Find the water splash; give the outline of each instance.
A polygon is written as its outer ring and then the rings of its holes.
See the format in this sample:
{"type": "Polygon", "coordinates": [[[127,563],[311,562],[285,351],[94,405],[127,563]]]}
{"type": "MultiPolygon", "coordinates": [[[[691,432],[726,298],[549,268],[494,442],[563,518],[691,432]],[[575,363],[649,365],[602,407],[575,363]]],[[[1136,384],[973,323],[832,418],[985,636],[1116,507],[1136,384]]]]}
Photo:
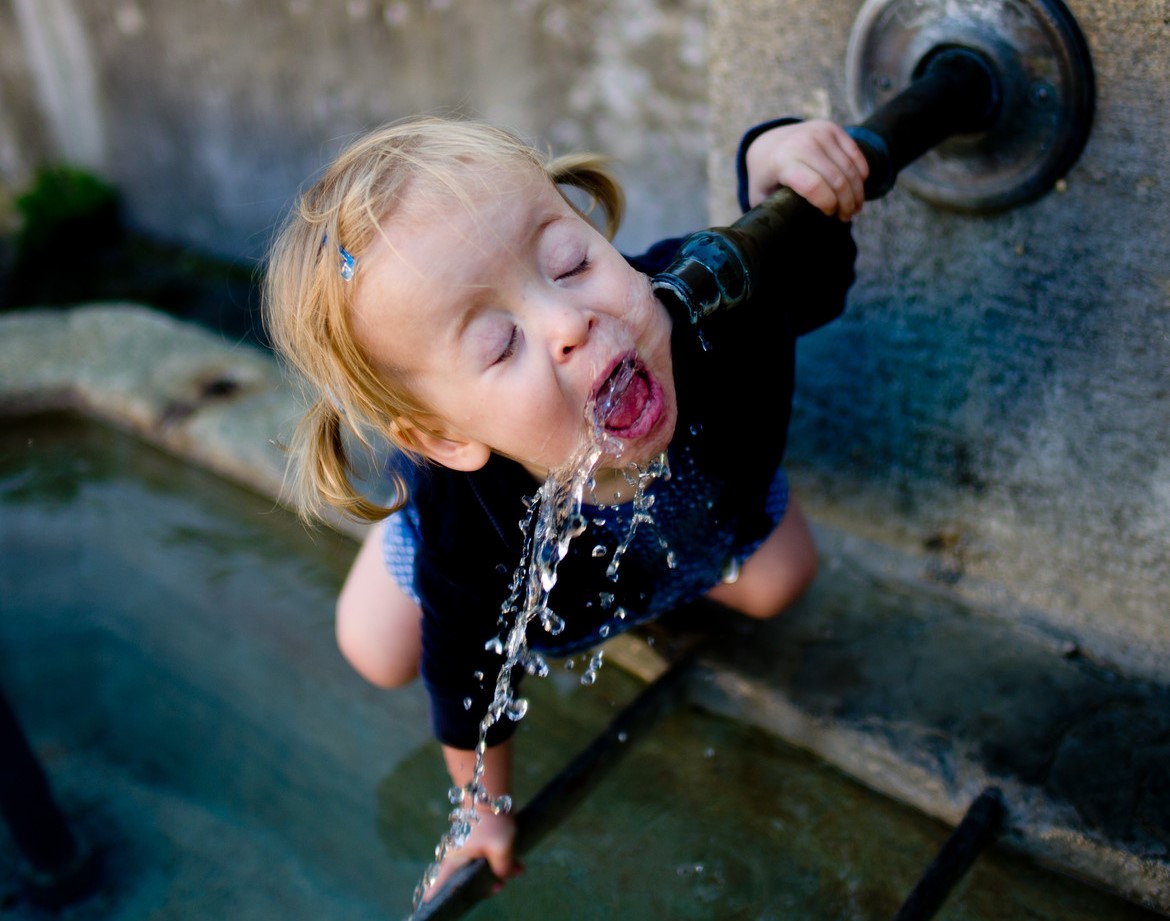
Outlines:
{"type": "Polygon", "coordinates": [[[557,567],[567,554],[571,540],[586,530],[587,522],[580,512],[586,490],[604,453],[602,446],[591,440],[563,469],[552,471],[531,502],[521,526],[525,536],[521,561],[510,583],[510,594],[500,609],[506,623],[512,624],[505,634],[490,639],[485,648],[504,659],[497,675],[493,697],[480,724],[472,777],[465,786],[454,786],[449,793],[454,808],[449,815],[450,826],[436,847],[434,862],[428,867],[414,893],[414,906],[417,910],[424,895],[438,877],[441,865],[448,854],[463,847],[479,817],[480,806],[496,814],[511,810],[511,797],[492,797],[483,785],[484,761],[489,730],[504,718],[517,722],[527,714],[528,700],[515,695],[511,673],[518,666],[533,674],[544,676],[549,670],[542,657],[527,648],[527,631],[535,620],[552,636],[564,630],[564,621],[548,607],[548,598],[557,581],[557,567]]]}
{"type": "MultiPolygon", "coordinates": [[[[550,672],[544,657],[528,648],[526,634],[535,621],[552,637],[562,633],[566,623],[549,606],[549,597],[557,582],[557,568],[568,553],[570,542],[589,528],[582,510],[596,483],[595,476],[603,459],[621,458],[622,442],[607,432],[604,423],[619,404],[622,392],[637,372],[633,361],[622,363],[598,402],[585,408],[590,437],[565,466],[552,471],[531,500],[526,500],[526,514],[520,525],[524,538],[521,560],[510,581],[508,597],[501,607],[501,621],[506,630],[487,642],[485,648],[503,657],[491,701],[480,723],[472,777],[465,786],[452,786],[448,795],[454,808],[449,815],[449,827],[435,848],[435,855],[414,892],[414,906],[417,911],[427,890],[435,883],[447,854],[464,847],[483,807],[495,814],[510,812],[513,803],[508,796],[492,797],[483,783],[487,734],[501,719],[520,721],[528,711],[528,699],[516,696],[511,676],[517,667],[540,678],[550,672]]],[[[653,525],[651,510],[655,498],[647,492],[654,480],[670,478],[665,452],[644,465],[630,464],[624,472],[627,484],[633,488],[632,513],[628,529],[607,567],[607,576],[616,582],[622,559],[639,525],[653,525]]],[[[604,658],[602,650],[594,651],[580,680],[584,686],[595,683],[604,658]]],[[[613,606],[614,595],[604,591],[599,597],[603,611],[613,606]]],[[[603,556],[606,549],[599,545],[592,550],[593,557],[603,556]]],[[[620,606],[614,614],[620,622],[627,614],[620,606]]],[[[604,637],[611,631],[605,626],[600,633],[604,637]]]]}

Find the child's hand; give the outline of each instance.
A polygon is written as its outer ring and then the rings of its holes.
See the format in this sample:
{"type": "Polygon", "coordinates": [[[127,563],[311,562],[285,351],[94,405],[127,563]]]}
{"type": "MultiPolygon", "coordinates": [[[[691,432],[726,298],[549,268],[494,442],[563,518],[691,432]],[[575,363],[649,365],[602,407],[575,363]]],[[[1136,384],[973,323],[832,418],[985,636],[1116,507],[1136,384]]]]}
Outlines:
{"type": "MultiPolygon", "coordinates": [[[[435,883],[424,892],[424,901],[434,896],[458,868],[478,858],[485,858],[493,874],[502,882],[519,873],[519,867],[514,863],[513,850],[516,834],[515,818],[509,813],[494,814],[487,805],[479,805],[476,810],[478,817],[463,847],[448,853],[440,867],[435,883]]],[[[512,741],[508,740],[498,745],[486,748],[483,758],[481,782],[491,797],[502,797],[511,791],[512,741]]],[[[443,745],[442,750],[454,786],[466,788],[474,773],[476,761],[474,752],[443,745]]]]}
{"type": "Polygon", "coordinates": [[[749,203],[754,207],[781,186],[787,186],[827,215],[837,214],[842,220],[848,220],[861,210],[864,199],[863,183],[869,172],[868,163],[853,139],[837,124],[823,119],[780,126],[762,134],[751,143],[745,158],[748,176],[749,203]]]}
{"type": "Polygon", "coordinates": [[[503,882],[519,874],[520,868],[513,858],[513,849],[516,833],[515,819],[509,814],[494,814],[485,807],[479,807],[479,822],[475,823],[465,845],[461,848],[450,852],[443,862],[435,882],[424,894],[423,901],[427,901],[439,892],[453,873],[466,864],[480,857],[486,859],[493,875],[503,882]]]}

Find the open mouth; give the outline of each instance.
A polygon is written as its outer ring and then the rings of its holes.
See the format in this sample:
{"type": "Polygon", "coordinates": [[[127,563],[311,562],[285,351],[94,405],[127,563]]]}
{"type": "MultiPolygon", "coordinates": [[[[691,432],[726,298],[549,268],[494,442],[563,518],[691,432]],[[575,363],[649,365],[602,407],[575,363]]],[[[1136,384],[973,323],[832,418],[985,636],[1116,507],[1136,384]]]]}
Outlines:
{"type": "Polygon", "coordinates": [[[596,390],[594,398],[594,416],[599,427],[609,434],[624,438],[640,437],[653,429],[662,411],[662,390],[634,352],[621,357],[596,390]]]}

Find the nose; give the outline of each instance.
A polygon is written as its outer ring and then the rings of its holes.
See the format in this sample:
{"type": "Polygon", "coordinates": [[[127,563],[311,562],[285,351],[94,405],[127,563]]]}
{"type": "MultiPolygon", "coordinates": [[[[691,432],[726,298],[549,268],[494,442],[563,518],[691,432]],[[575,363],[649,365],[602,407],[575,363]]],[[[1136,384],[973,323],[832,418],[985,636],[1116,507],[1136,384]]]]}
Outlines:
{"type": "Polygon", "coordinates": [[[595,318],[591,312],[569,306],[559,305],[548,307],[546,319],[550,346],[554,359],[558,361],[565,361],[587,342],[595,324],[595,318]]]}

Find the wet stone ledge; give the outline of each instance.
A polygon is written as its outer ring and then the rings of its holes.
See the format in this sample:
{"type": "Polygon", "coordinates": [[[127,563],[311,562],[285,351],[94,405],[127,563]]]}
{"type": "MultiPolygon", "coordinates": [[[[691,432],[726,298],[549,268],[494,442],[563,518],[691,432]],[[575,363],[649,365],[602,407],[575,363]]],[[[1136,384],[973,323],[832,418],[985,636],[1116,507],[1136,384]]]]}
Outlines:
{"type": "MultiPolygon", "coordinates": [[[[998,786],[1008,807],[1002,842],[1059,871],[1071,874],[1163,913],[1170,911],[1170,688],[1127,677],[1086,657],[1069,640],[972,608],[941,587],[892,581],[870,566],[856,540],[822,527],[816,531],[823,558],[821,575],[809,595],[781,618],[764,624],[742,624],[713,645],[705,658],[706,674],[694,687],[695,702],[735,719],[754,724],[814,752],[872,788],[954,825],[983,789],[998,786]]],[[[871,559],[881,559],[886,552],[876,547],[871,559]]]]}

